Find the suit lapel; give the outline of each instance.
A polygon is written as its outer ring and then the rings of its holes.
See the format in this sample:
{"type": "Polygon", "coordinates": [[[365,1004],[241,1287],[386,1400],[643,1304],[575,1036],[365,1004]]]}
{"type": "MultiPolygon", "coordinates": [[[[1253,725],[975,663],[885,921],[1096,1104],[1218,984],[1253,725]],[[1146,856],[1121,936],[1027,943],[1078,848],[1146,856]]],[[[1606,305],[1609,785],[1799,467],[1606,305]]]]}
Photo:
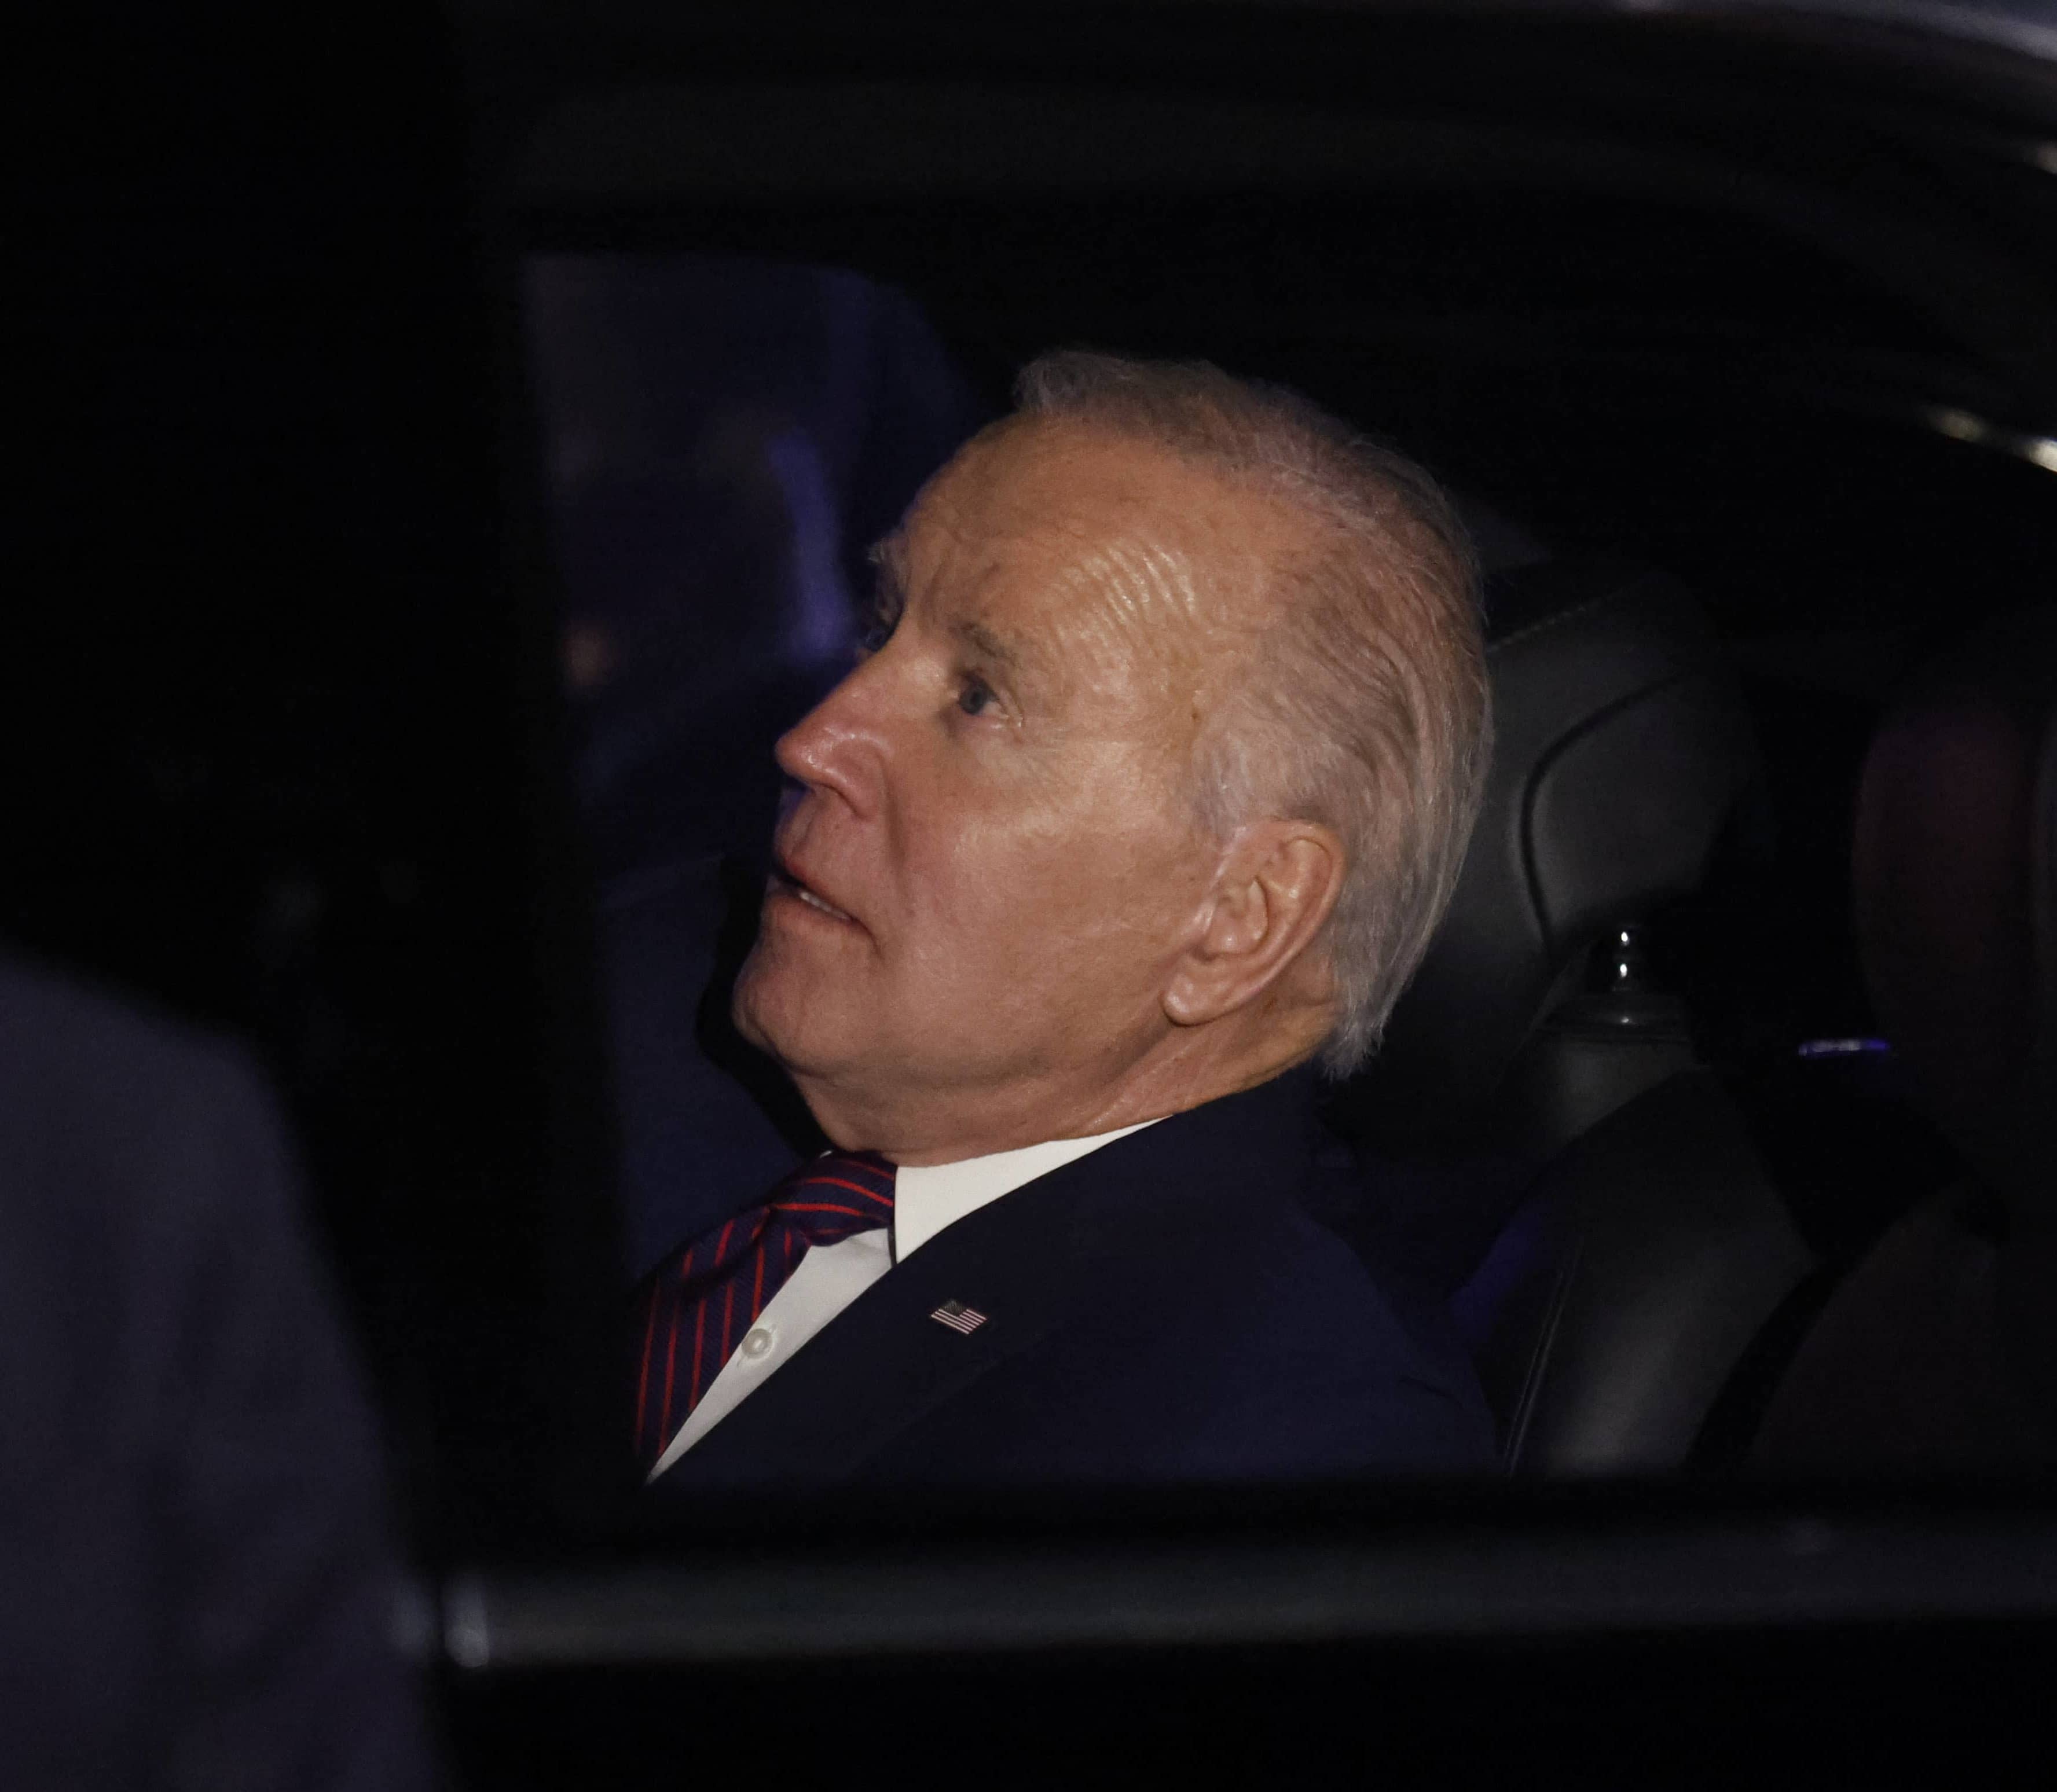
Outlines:
{"type": "Polygon", "coordinates": [[[865,1292],[656,1483],[658,1488],[747,1477],[805,1481],[844,1476],[894,1435],[966,1390],[993,1368],[1044,1335],[1062,1317],[1067,1285],[1075,1182],[1064,1168],[958,1220],[865,1292]],[[931,1316],[953,1301],[986,1316],[968,1334],[931,1316]]]}
{"type": "Polygon", "coordinates": [[[1077,1303],[1118,1298],[1120,1281],[1147,1264],[1174,1275],[1183,1240],[1233,1248],[1239,1221],[1279,1178],[1294,1176],[1294,1152],[1306,1153],[1303,1079],[1293,1078],[1172,1118],[1030,1182],[957,1222],[867,1290],[653,1485],[658,1493],[743,1480],[806,1482],[845,1478],[902,1432],[970,1390],[984,1375],[1060,1327],[1077,1303]],[[932,1316],[953,1300],[987,1316],[968,1335],[932,1316]]]}

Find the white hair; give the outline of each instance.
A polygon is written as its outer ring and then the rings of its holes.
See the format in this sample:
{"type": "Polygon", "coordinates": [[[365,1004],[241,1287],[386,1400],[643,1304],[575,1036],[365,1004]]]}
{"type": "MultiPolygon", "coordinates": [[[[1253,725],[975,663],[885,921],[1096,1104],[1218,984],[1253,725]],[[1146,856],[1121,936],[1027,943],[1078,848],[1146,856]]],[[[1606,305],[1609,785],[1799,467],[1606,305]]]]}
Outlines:
{"type": "Polygon", "coordinates": [[[1195,753],[1196,793],[1203,821],[1223,838],[1258,816],[1314,821],[1334,829],[1345,846],[1346,872],[1327,932],[1338,1016],[1321,1054],[1331,1075],[1347,1075],[1373,1054],[1393,1006],[1424,954],[1453,888],[1479,805],[1492,734],[1475,557],[1452,503],[1426,471],[1285,389],[1238,379],[1205,362],[1156,363],[1069,350],[1042,356],[1024,370],[1016,390],[1020,417],[1081,424],[1144,441],[1205,465],[1233,485],[1282,500],[1307,521],[1305,551],[1267,570],[1284,614],[1204,732],[1195,753]]]}

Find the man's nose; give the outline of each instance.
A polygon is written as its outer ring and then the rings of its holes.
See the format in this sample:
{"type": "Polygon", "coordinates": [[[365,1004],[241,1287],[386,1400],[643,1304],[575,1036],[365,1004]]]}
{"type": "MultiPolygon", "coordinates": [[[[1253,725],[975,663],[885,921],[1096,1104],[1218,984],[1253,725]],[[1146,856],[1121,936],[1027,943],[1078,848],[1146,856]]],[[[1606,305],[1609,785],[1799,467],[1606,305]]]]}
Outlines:
{"type": "Polygon", "coordinates": [[[838,683],[817,706],[779,739],[775,752],[775,762],[784,775],[810,790],[834,793],[862,817],[876,806],[886,743],[874,704],[866,702],[866,668],[860,666],[838,683]]]}

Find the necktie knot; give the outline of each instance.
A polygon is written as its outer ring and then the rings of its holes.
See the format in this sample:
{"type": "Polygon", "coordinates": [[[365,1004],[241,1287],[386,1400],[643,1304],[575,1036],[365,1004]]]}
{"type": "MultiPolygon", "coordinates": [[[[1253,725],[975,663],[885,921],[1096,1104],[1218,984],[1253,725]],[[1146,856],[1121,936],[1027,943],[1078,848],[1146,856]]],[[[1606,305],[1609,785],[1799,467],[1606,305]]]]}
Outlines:
{"type": "Polygon", "coordinates": [[[767,1223],[791,1228],[806,1244],[829,1244],[864,1230],[886,1225],[892,1217],[895,1167],[876,1153],[829,1152],[799,1167],[775,1187],[766,1203],[767,1223]]]}

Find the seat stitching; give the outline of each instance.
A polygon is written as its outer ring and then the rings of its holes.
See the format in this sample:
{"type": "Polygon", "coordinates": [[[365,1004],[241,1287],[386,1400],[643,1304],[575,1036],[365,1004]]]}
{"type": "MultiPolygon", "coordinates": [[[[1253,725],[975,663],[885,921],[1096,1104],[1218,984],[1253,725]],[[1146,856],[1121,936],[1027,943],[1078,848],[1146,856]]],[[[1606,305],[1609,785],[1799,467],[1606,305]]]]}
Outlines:
{"type": "Polygon", "coordinates": [[[1496,653],[1537,635],[1583,616],[1597,608],[1620,600],[1621,594],[1616,591],[1588,599],[1571,608],[1542,617],[1512,634],[1491,640],[1488,644],[1488,654],[1496,653]]]}

